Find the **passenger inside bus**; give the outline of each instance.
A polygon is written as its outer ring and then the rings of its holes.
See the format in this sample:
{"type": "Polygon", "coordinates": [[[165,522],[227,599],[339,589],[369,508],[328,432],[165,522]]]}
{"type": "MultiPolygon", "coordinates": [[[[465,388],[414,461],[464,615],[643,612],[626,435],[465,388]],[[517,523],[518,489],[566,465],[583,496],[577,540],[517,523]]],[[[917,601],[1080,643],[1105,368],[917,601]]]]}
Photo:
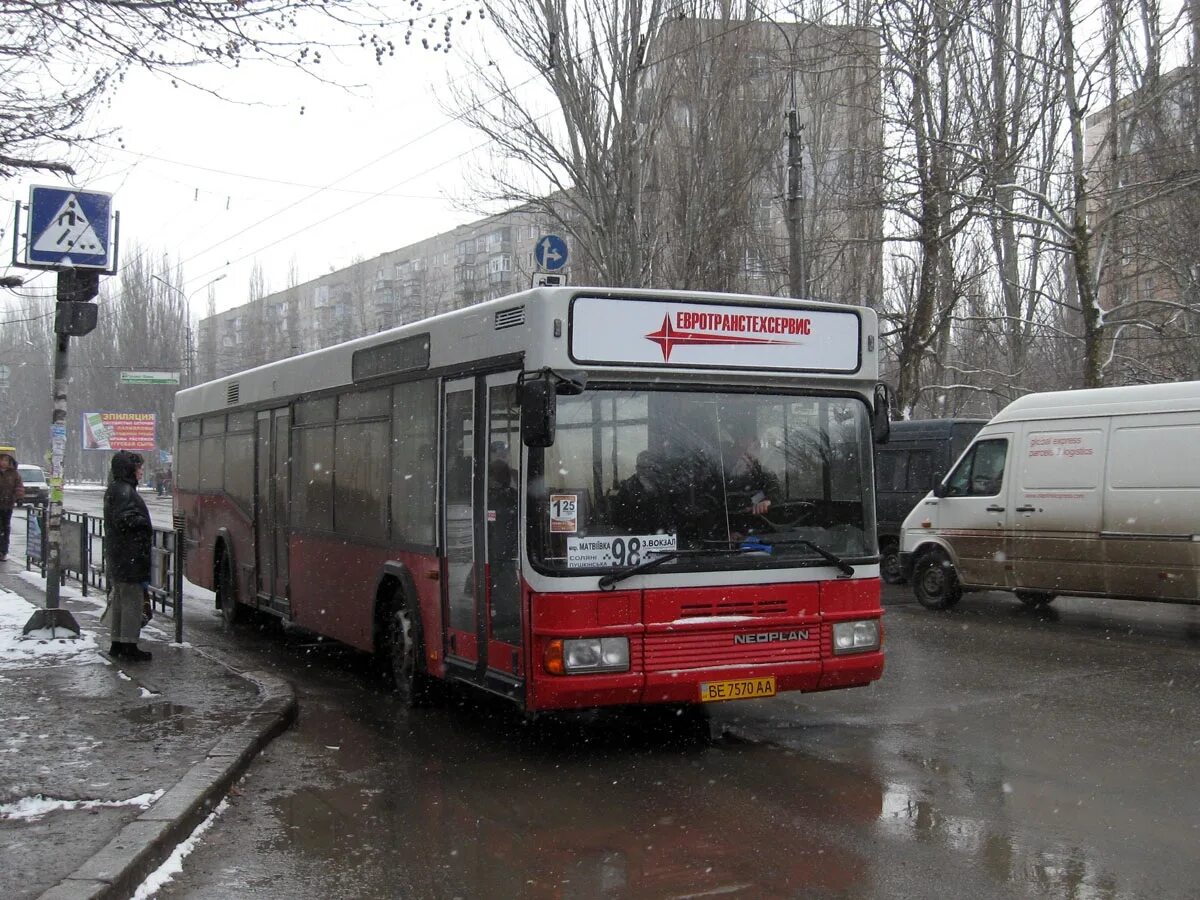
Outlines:
{"type": "Polygon", "coordinates": [[[651,451],[644,450],[637,454],[634,474],[622,482],[611,499],[612,515],[615,524],[630,534],[638,535],[662,533],[670,523],[674,512],[659,463],[651,451]]]}
{"type": "Polygon", "coordinates": [[[489,564],[492,634],[494,639],[513,644],[520,644],[520,630],[519,585],[517,575],[518,545],[518,492],[512,484],[511,471],[508,463],[504,458],[496,457],[488,465],[488,560],[489,564]]]}

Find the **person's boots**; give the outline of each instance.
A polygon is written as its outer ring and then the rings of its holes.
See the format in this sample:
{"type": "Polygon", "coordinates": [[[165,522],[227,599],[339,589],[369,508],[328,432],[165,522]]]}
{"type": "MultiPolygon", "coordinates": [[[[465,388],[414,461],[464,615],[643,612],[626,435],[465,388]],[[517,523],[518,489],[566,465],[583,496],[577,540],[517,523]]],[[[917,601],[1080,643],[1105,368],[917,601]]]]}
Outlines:
{"type": "Polygon", "coordinates": [[[123,656],[131,661],[138,662],[152,660],[152,652],[141,650],[136,643],[125,643],[123,656]]]}
{"type": "Polygon", "coordinates": [[[126,651],[123,643],[114,641],[111,644],[109,651],[109,656],[115,658],[119,658],[124,656],[126,651]]]}

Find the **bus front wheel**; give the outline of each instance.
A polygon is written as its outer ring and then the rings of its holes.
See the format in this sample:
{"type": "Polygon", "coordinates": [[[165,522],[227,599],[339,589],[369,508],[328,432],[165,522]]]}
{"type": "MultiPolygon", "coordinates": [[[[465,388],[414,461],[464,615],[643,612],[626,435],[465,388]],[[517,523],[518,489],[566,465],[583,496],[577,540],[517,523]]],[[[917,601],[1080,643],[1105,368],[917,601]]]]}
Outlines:
{"type": "Polygon", "coordinates": [[[913,582],[914,591],[920,604],[929,610],[945,610],[951,608],[961,599],[962,593],[953,565],[945,553],[939,550],[930,550],[921,554],[914,565],[913,582]]]}
{"type": "Polygon", "coordinates": [[[413,606],[403,596],[397,595],[391,603],[387,614],[384,645],[382,649],[385,654],[389,677],[394,693],[404,706],[411,708],[425,705],[430,701],[433,689],[432,679],[425,670],[423,659],[424,652],[419,615],[413,606]]]}
{"type": "Polygon", "coordinates": [[[237,601],[236,592],[236,586],[231,558],[227,552],[221,552],[218,563],[216,584],[217,588],[216,597],[222,618],[227,626],[232,626],[244,620],[244,610],[237,601]]]}

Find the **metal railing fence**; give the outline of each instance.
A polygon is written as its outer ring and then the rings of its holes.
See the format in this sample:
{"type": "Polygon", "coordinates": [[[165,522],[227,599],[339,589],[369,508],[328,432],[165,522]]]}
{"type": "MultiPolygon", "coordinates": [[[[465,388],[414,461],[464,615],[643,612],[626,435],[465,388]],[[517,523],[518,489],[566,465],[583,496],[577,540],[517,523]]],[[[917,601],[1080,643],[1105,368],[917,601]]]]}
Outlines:
{"type": "MultiPolygon", "coordinates": [[[[102,517],[83,513],[63,512],[60,522],[59,566],[61,583],[65,584],[68,577],[78,581],[83,595],[88,597],[89,591],[108,593],[108,578],[105,569],[105,524],[102,517]]],[[[174,618],[176,643],[183,640],[183,558],[185,543],[179,530],[154,527],[151,554],[151,575],[148,590],[153,611],[174,618]]],[[[26,570],[37,569],[45,578],[47,554],[47,508],[26,510],[26,570]]]]}

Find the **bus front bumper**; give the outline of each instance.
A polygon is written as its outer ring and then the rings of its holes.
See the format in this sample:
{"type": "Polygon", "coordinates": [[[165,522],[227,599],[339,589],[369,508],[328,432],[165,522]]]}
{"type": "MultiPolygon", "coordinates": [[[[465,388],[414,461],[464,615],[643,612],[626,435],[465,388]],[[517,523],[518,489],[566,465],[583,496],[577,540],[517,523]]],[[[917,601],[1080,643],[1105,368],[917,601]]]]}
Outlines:
{"type": "Polygon", "coordinates": [[[775,663],[642,673],[636,672],[612,674],[556,676],[542,675],[537,678],[531,692],[531,709],[577,709],[615,705],[646,704],[698,704],[714,699],[736,699],[736,696],[716,696],[708,686],[715,683],[745,685],[774,677],[773,693],[819,691],[868,685],[881,677],[884,666],[884,652],[878,650],[830,657],[826,659],[783,664],[775,663]]]}

